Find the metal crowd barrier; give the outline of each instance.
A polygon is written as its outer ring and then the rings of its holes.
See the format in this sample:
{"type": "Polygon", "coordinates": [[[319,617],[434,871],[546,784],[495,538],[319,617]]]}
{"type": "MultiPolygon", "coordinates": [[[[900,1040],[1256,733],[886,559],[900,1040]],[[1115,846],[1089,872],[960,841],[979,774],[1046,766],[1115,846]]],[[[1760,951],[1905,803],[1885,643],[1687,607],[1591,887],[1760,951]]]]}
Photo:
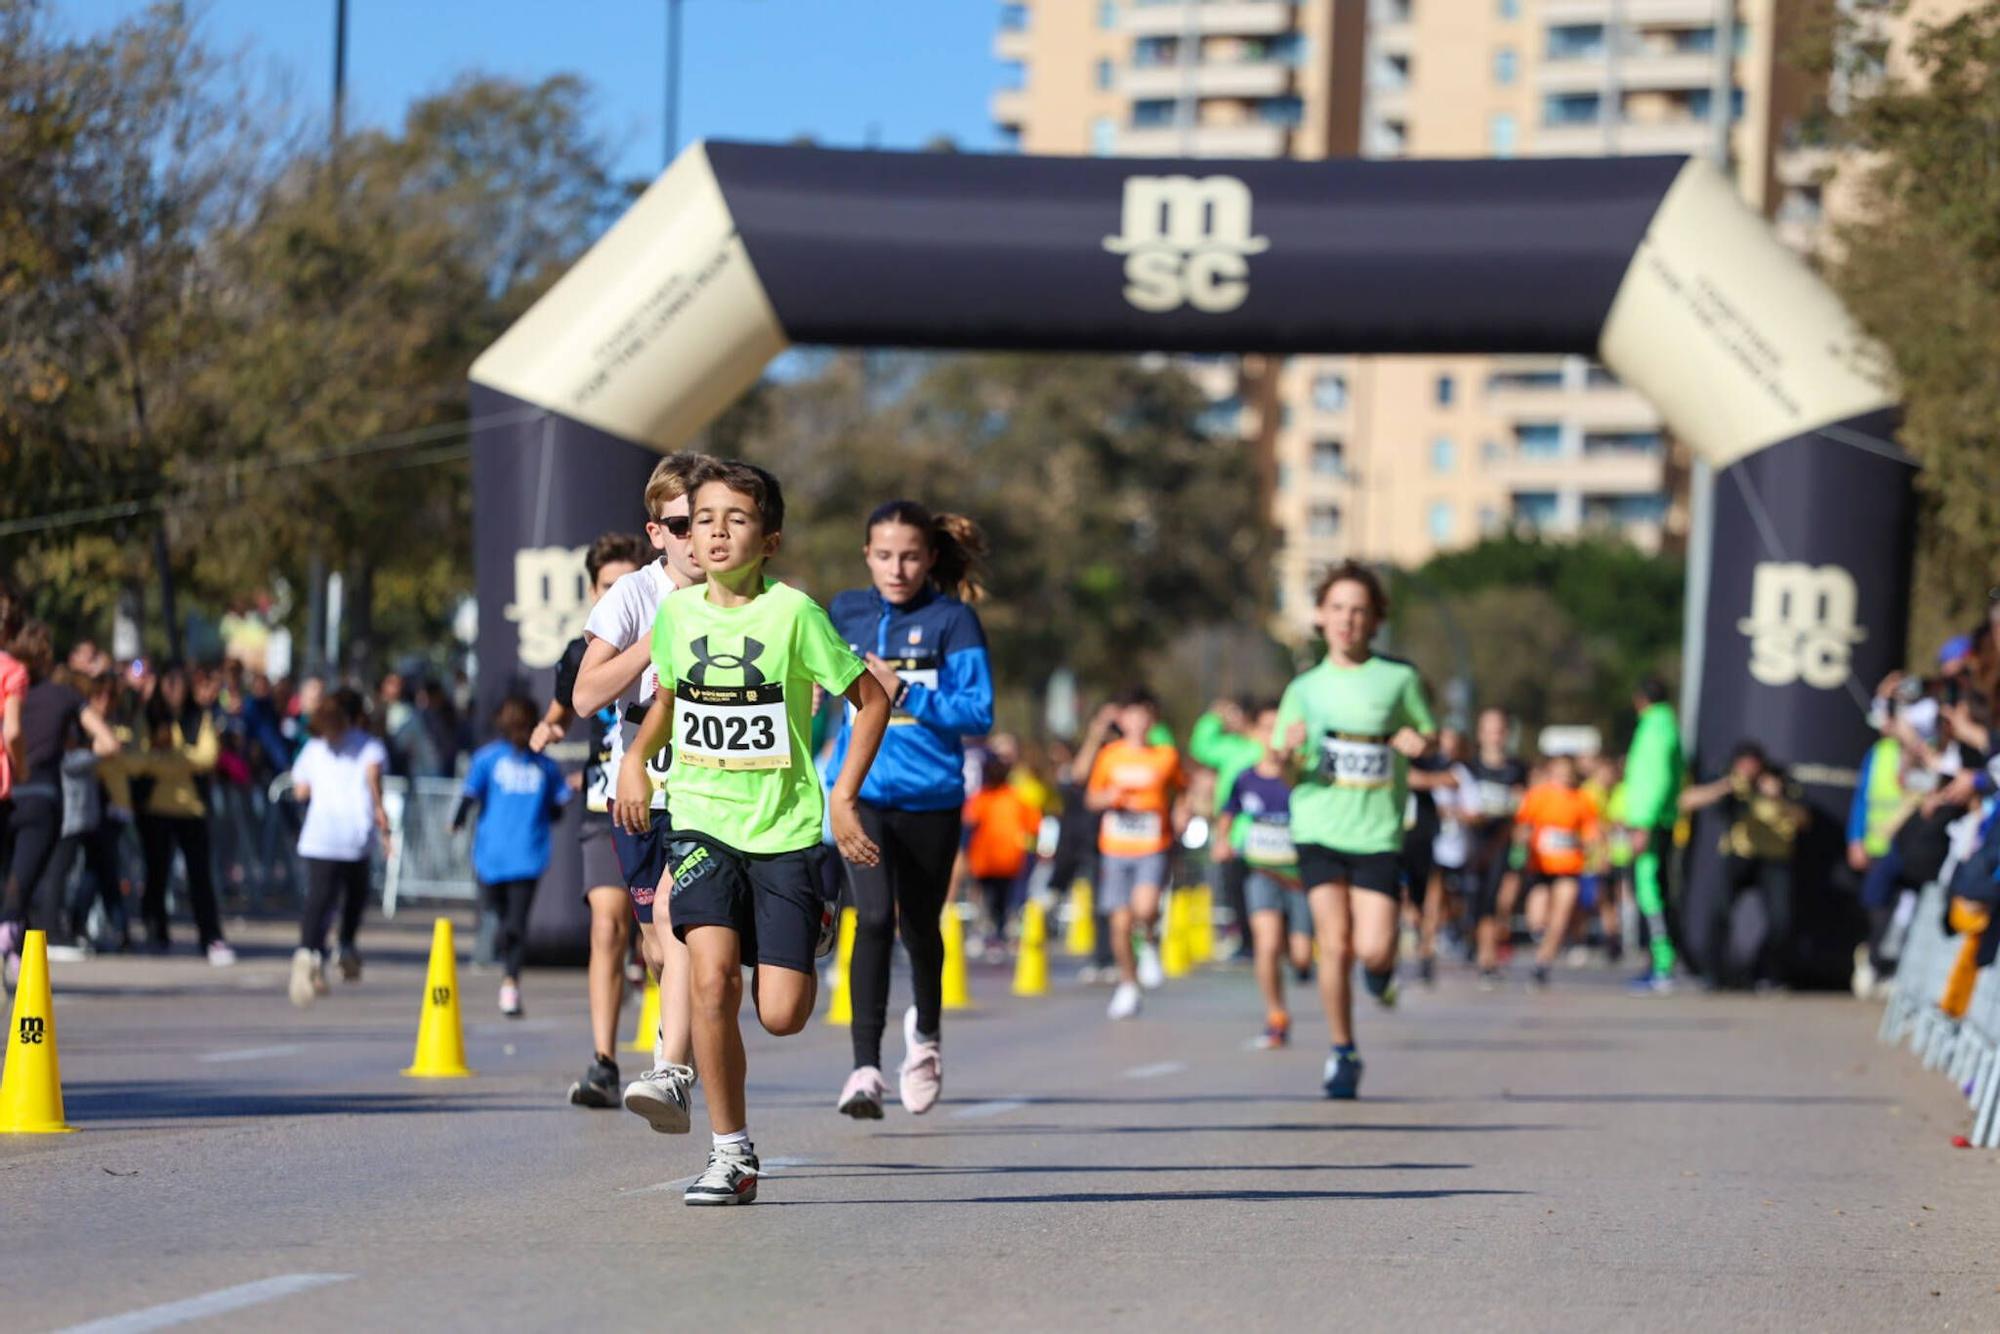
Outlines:
{"type": "Polygon", "coordinates": [[[385,917],[393,917],[402,899],[477,902],[479,889],[472,872],[470,827],[454,833],[451,828],[451,818],[463,786],[456,778],[390,778],[384,780],[384,804],[392,832],[384,861],[382,905],[385,917]]]}
{"type": "Polygon", "coordinates": [[[1963,1019],[1953,1019],[1940,1008],[1939,999],[1965,938],[1948,934],[1944,927],[1946,889],[1935,882],[1921,890],[1878,1035],[1885,1044],[1906,1043],[1927,1069],[1944,1073],[1968,1100],[1973,1114],[1970,1142],[1979,1148],[2000,1148],[2000,966],[1981,969],[1963,1019]]]}

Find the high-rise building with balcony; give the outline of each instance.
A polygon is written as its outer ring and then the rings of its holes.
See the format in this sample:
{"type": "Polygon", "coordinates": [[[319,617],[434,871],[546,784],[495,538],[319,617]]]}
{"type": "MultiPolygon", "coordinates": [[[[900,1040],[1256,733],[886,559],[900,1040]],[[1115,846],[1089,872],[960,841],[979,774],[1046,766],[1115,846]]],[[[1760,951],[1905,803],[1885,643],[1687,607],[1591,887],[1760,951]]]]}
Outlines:
{"type": "MultiPolygon", "coordinates": [[[[1769,213],[1784,190],[1779,145],[1811,89],[1783,63],[1798,0],[1017,0],[1001,5],[996,49],[1008,74],[991,107],[996,121],[1023,153],[1195,157],[1505,157],[1539,155],[1724,154],[1747,203],[1769,213]]],[[[1282,536],[1275,582],[1284,619],[1303,628],[1310,585],[1323,567],[1347,557],[1411,564],[1509,528],[1566,535],[1605,530],[1652,549],[1675,542],[1685,529],[1684,489],[1672,446],[1650,404],[1585,357],[1299,357],[1282,363],[1273,395],[1241,395],[1275,408],[1243,411],[1242,432],[1273,453],[1271,515],[1282,536]]],[[[1232,394],[1226,366],[1196,364],[1202,383],[1221,400],[1232,394]]]]}

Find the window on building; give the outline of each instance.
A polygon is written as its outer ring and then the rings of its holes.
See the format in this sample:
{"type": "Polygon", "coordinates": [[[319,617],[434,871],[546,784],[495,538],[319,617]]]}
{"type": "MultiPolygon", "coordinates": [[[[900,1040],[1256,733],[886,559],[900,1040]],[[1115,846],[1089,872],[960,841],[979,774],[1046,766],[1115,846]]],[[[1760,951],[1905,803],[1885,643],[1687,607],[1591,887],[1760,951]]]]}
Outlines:
{"type": "Polygon", "coordinates": [[[1582,502],[1582,517],[1586,525],[1622,530],[1637,526],[1656,526],[1664,523],[1668,508],[1668,496],[1658,493],[1585,495],[1582,502]]]}
{"type": "Polygon", "coordinates": [[[1336,538],[1341,532],[1342,512],[1338,505],[1328,504],[1315,504],[1308,508],[1307,525],[1308,536],[1316,538],[1336,538]]]}
{"type": "Polygon", "coordinates": [[[1584,455],[1625,454],[1652,455],[1664,450],[1664,439],[1658,430],[1634,430],[1630,431],[1588,431],[1583,438],[1584,455]]]}
{"type": "Polygon", "coordinates": [[[1133,61],[1136,66],[1146,67],[1169,66],[1178,63],[1178,39],[1173,37],[1146,36],[1136,39],[1133,49],[1133,61]]]}
{"type": "Polygon", "coordinates": [[[1022,31],[1028,27],[1029,13],[1027,5],[1022,3],[1005,3],[1000,6],[999,25],[1002,31],[1022,31]]]}
{"type": "Polygon", "coordinates": [[[1113,63],[1107,59],[1100,59],[1097,63],[1095,69],[1095,77],[1096,87],[1100,90],[1110,90],[1113,86],[1115,74],[1113,63]]]}
{"type": "Polygon", "coordinates": [[[1512,46],[1499,48],[1494,52],[1493,63],[1493,78],[1495,83],[1502,86],[1510,86],[1515,83],[1518,73],[1518,54],[1512,46]]]}
{"type": "Polygon", "coordinates": [[[1236,436],[1240,434],[1243,405],[1239,397],[1232,396],[1213,401],[1198,414],[1195,420],[1196,428],[1203,433],[1214,436],[1236,436]]]}
{"type": "Polygon", "coordinates": [[[1277,465],[1275,479],[1275,487],[1280,492],[1287,492],[1291,489],[1293,482],[1293,470],[1289,464],[1281,463],[1277,465]]]}
{"type": "MultiPolygon", "coordinates": [[[[1713,106],[1712,90],[1706,89],[1695,89],[1688,92],[1685,104],[1690,117],[1697,120],[1711,119],[1713,106]]],[[[1740,88],[1732,89],[1730,115],[1732,122],[1742,118],[1744,107],[1744,90],[1740,88]]]]}
{"type": "Polygon", "coordinates": [[[1172,125],[1175,121],[1176,105],[1174,99],[1138,99],[1132,103],[1131,122],[1134,127],[1160,127],[1172,125]]]}
{"type": "Polygon", "coordinates": [[[1320,439],[1313,443],[1311,455],[1311,466],[1314,474],[1323,477],[1346,478],[1347,470],[1344,441],[1333,439],[1320,439]]]}
{"type": "Polygon", "coordinates": [[[1101,0],[1098,11],[1098,26],[1102,29],[1108,30],[1116,28],[1118,23],[1118,6],[1115,0],[1101,0]]]}
{"type": "Polygon", "coordinates": [[[1605,27],[1601,24],[1563,24],[1551,26],[1547,31],[1546,58],[1551,61],[1586,59],[1601,59],[1605,53],[1605,27]]]}
{"type": "Polygon", "coordinates": [[[1596,92],[1567,92],[1544,95],[1543,103],[1543,121],[1546,126],[1556,127],[1593,125],[1599,123],[1602,113],[1602,97],[1596,92]]]}
{"type": "Polygon", "coordinates": [[[1117,126],[1111,117],[1098,117],[1091,124],[1091,152],[1097,156],[1111,156],[1116,155],[1117,126]]]}
{"type": "Polygon", "coordinates": [[[1348,403],[1348,387],[1344,376],[1337,373],[1324,373],[1314,377],[1311,389],[1312,402],[1316,410],[1328,413],[1337,413],[1345,410],[1348,403]]]}
{"type": "Polygon", "coordinates": [[[1538,528],[1552,527],[1557,520],[1559,497],[1553,492],[1518,492],[1511,497],[1513,521],[1538,528]]]}
{"type": "Polygon", "coordinates": [[[1621,386],[1621,382],[1613,372],[1599,363],[1592,362],[1587,365],[1585,381],[1587,388],[1595,389],[1604,388],[1616,388],[1621,386]]]}
{"type": "Polygon", "coordinates": [[[1292,127],[1300,125],[1303,120],[1304,103],[1300,97],[1288,95],[1261,99],[1256,104],[1257,116],[1263,123],[1292,127]]]}
{"type": "Polygon", "coordinates": [[[1447,544],[1453,539],[1455,526],[1453,508],[1448,502],[1438,501],[1432,503],[1428,510],[1427,523],[1429,537],[1434,544],[1447,544]]]}
{"type": "Polygon", "coordinates": [[[1450,406],[1455,400],[1455,383],[1453,375],[1439,375],[1436,379],[1434,389],[1435,402],[1439,406],[1450,406]]]}
{"type": "Polygon", "coordinates": [[[1244,38],[1237,58],[1244,63],[1275,63],[1289,65],[1298,65],[1304,62],[1304,36],[1297,32],[1267,37],[1244,38]]]}
{"type": "Polygon", "coordinates": [[[1503,21],[1511,21],[1518,20],[1520,16],[1520,0],[1497,0],[1497,7],[1498,17],[1503,21]]]}
{"type": "Polygon", "coordinates": [[[1514,431],[1517,452],[1524,458],[1546,459],[1561,456],[1563,443],[1563,430],[1560,423],[1552,422],[1516,423],[1514,431]]]}
{"type": "Polygon", "coordinates": [[[1444,474],[1452,471],[1455,466],[1456,458],[1455,443],[1449,436],[1438,436],[1430,444],[1430,468],[1435,473],[1444,474]]]}
{"type": "Polygon", "coordinates": [[[1560,390],[1563,385],[1563,373],[1560,368],[1523,368],[1497,371],[1489,375],[1486,390],[1490,393],[1501,393],[1513,391],[1537,391],[1560,390]]]}
{"type": "Polygon", "coordinates": [[[1512,113],[1495,113],[1489,117],[1489,153],[1496,158],[1512,158],[1516,154],[1517,136],[1517,119],[1512,113]]]}

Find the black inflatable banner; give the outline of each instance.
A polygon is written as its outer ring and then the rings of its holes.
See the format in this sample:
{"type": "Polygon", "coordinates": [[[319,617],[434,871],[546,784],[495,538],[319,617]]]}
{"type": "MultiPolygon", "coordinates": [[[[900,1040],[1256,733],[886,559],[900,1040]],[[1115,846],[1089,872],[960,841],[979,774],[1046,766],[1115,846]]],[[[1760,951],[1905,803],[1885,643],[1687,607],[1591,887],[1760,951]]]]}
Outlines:
{"type": "Polygon", "coordinates": [[[885,153],[706,143],[691,146],[592,250],[474,365],[475,415],[528,404],[547,416],[477,433],[482,679],[496,683],[539,669],[553,636],[581,625],[580,609],[522,619],[519,587],[606,528],[637,523],[644,454],[689,442],[792,342],[945,348],[1362,353],[1531,352],[1593,355],[1654,402],[1674,435],[1718,469],[1714,577],[1702,674],[1701,750],[1749,736],[1820,778],[1830,806],[1869,738],[1842,666],[1865,685],[1900,658],[1910,523],[1909,466],[1886,441],[1893,402],[1871,372],[1871,350],[1833,296],[1701,160],[1669,158],[1313,162],[1055,158],[885,153]]]}

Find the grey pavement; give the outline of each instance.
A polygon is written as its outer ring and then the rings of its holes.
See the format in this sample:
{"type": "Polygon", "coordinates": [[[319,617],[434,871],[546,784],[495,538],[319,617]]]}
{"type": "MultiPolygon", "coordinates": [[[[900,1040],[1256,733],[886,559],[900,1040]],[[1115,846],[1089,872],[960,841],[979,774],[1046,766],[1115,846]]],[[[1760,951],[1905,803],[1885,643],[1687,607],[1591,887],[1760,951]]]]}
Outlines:
{"type": "Polygon", "coordinates": [[[1942,1080],[1873,1041],[1877,1010],[1840,997],[1628,999],[1605,971],[1559,972],[1554,991],[1481,993],[1457,970],[1387,1014],[1363,1004],[1364,1100],[1334,1105],[1317,1091],[1323,1044],[1312,996],[1296,991],[1296,1046],[1276,1054],[1247,1048],[1261,1015],[1247,972],[1212,968],[1151,995],[1137,1022],[1106,1023],[1103,990],[1076,986],[1063,959],[1051,997],[1012,999],[1004,970],[974,970],[979,1012],[947,1020],[945,1101],[929,1115],[850,1124],[831,1109],[848,1064],[846,1031],[817,1024],[798,1038],[750,1037],[752,1131],[769,1170],[753,1208],[688,1210],[679,1189],[703,1165],[706,1135],[661,1137],[629,1114],[571,1109],[562,1096],[589,1056],[581,973],[530,973],[526,1020],[507,1022],[492,1008],[496,978],[461,971],[472,1081],[408,1081],[427,932],[409,917],[364,932],[368,976],[303,1013],[285,1002],[283,933],[253,929],[244,964],[218,971],[194,959],[96,959],[53,969],[70,1137],[0,1137],[0,1328],[218,1328],[1171,1329],[1204,1326],[1447,1330],[2000,1329],[2000,1158],[1948,1147],[1964,1109],[1942,1080]]]}

